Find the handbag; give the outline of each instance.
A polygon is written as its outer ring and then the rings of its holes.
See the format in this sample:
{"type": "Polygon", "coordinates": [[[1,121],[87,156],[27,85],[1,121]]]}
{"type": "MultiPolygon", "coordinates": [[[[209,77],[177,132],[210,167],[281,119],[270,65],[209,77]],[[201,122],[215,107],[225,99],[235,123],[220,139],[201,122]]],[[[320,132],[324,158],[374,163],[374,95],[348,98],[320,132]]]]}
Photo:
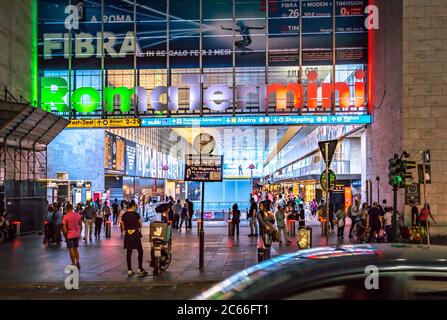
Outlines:
{"type": "Polygon", "coordinates": [[[341,228],[342,227],[346,224],[345,223],[344,219],[340,219],[337,224],[337,226],[341,228]]]}

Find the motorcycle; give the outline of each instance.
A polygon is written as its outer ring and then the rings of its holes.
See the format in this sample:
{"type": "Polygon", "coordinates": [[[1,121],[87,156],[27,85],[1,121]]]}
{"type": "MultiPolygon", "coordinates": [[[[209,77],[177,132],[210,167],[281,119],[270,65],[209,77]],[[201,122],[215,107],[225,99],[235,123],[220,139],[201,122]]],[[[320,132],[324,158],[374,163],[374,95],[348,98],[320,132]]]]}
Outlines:
{"type": "Polygon", "coordinates": [[[171,238],[171,225],[168,223],[157,221],[150,223],[150,241],[152,242],[151,253],[151,260],[150,265],[153,269],[153,274],[158,277],[162,272],[167,270],[172,260],[171,247],[172,243],[171,238]]]}

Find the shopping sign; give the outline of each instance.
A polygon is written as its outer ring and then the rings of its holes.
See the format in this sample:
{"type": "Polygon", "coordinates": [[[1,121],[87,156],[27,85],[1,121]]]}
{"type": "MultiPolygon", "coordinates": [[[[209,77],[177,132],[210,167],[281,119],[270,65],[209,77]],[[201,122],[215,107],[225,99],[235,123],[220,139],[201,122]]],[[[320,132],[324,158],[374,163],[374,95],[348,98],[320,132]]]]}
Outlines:
{"type": "MultiPolygon", "coordinates": [[[[318,71],[308,71],[306,85],[302,83],[282,83],[250,85],[238,85],[233,96],[233,89],[223,84],[212,84],[203,91],[203,103],[209,110],[221,112],[233,107],[233,103],[235,99],[237,108],[244,109],[252,96],[257,96],[260,111],[265,109],[274,100],[277,112],[286,111],[288,107],[287,103],[289,94],[293,94],[293,108],[299,111],[304,105],[304,101],[308,101],[306,105],[310,112],[315,111],[320,107],[330,112],[334,106],[333,97],[338,95],[338,105],[342,108],[365,108],[365,72],[359,68],[354,74],[355,81],[353,91],[347,82],[326,83],[318,84],[318,71]]],[[[139,86],[134,88],[120,87],[104,87],[103,93],[92,87],[81,87],[69,92],[69,84],[64,78],[56,77],[42,77],[41,82],[41,108],[47,111],[68,112],[72,109],[81,113],[89,113],[94,112],[101,108],[108,112],[114,112],[117,100],[121,114],[131,112],[132,101],[136,101],[136,109],[141,113],[147,112],[150,105],[156,111],[167,111],[174,112],[179,110],[179,86],[159,86],[152,89],[149,95],[146,88],[139,86]],[[166,97],[167,102],[161,102],[166,97]]],[[[201,84],[207,81],[207,75],[189,74],[184,74],[181,81],[186,85],[189,92],[189,111],[197,111],[201,109],[201,84]]]]}
{"type": "Polygon", "coordinates": [[[185,167],[185,181],[213,182],[222,181],[223,156],[219,155],[211,155],[189,154],[187,157],[185,167]]]}

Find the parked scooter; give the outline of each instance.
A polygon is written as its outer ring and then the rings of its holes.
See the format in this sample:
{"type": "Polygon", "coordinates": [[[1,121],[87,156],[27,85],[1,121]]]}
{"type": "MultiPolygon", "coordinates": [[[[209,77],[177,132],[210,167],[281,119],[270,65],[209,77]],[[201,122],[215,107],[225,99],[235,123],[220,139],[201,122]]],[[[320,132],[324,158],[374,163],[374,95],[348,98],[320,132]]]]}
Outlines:
{"type": "Polygon", "coordinates": [[[151,253],[151,261],[150,265],[153,269],[153,274],[156,276],[160,275],[162,271],[166,271],[172,261],[171,248],[172,243],[171,238],[171,226],[169,223],[159,222],[152,222],[150,225],[150,241],[152,242],[151,253]]]}
{"type": "Polygon", "coordinates": [[[156,276],[160,275],[162,271],[166,271],[172,261],[171,248],[172,243],[171,236],[171,224],[168,217],[168,214],[171,207],[171,203],[162,203],[155,208],[156,212],[161,214],[161,221],[155,221],[150,224],[150,241],[152,242],[151,253],[151,260],[150,265],[153,269],[153,274],[156,276]]]}

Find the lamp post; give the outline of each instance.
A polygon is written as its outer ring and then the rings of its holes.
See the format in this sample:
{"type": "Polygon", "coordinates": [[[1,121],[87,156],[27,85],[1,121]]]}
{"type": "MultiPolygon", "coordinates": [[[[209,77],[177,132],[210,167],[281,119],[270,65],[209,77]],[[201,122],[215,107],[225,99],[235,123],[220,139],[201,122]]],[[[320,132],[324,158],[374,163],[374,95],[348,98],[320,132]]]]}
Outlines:
{"type": "MultiPolygon", "coordinates": [[[[168,176],[166,175],[169,168],[168,165],[164,165],[163,164],[162,169],[164,172],[163,176],[166,177],[168,176]]],[[[165,191],[166,189],[166,183],[165,185],[165,191]]]]}

